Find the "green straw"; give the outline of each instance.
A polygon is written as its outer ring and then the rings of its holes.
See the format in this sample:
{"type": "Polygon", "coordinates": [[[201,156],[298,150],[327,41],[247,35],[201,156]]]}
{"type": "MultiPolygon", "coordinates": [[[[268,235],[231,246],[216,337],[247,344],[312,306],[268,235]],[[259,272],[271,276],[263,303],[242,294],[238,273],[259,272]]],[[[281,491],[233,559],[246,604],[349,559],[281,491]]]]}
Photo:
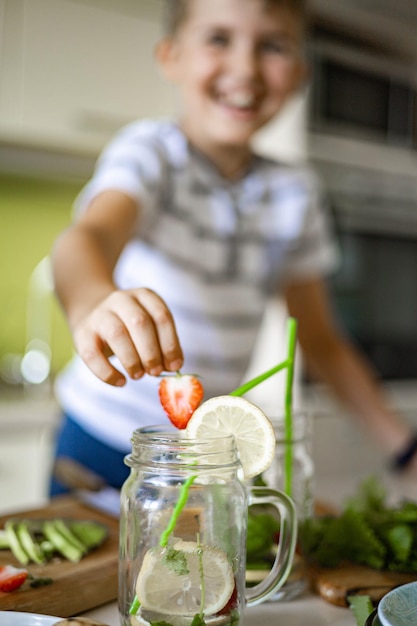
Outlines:
{"type": "Polygon", "coordinates": [[[285,395],[285,419],[284,423],[285,429],[285,439],[286,443],[284,459],[284,489],[286,494],[291,496],[292,492],[292,474],[293,454],[292,445],[293,433],[292,412],[293,396],[292,396],[294,372],[294,364],[296,343],[297,327],[297,323],[295,319],[290,317],[287,322],[287,359],[258,376],[245,383],[230,393],[233,396],[242,396],[253,388],[281,370],[286,369],[287,373],[285,395]]]}
{"type": "Polygon", "coordinates": [[[273,375],[283,369],[288,368],[288,360],[285,360],[277,365],[240,386],[229,394],[233,396],[242,396],[253,388],[273,375]]]}
{"type": "Polygon", "coordinates": [[[140,602],[137,596],[135,595],[134,599],[129,609],[129,614],[131,615],[135,615],[138,613],[140,606],[140,602]]]}
{"type": "Polygon", "coordinates": [[[285,445],[284,468],[285,473],[284,482],[284,489],[286,494],[291,497],[292,493],[292,478],[293,456],[292,442],[293,438],[293,422],[292,418],[293,392],[294,364],[296,343],[297,323],[294,318],[289,318],[287,322],[287,373],[285,397],[285,445]]]}
{"type": "MultiPolygon", "coordinates": [[[[166,547],[168,543],[169,537],[171,535],[175,528],[178,518],[187,502],[190,488],[197,477],[196,474],[188,477],[181,487],[179,497],[176,503],[170,519],[166,528],[161,535],[159,543],[161,547],[166,547]]],[[[140,607],[140,601],[136,595],[129,609],[129,614],[136,615],[140,607]]]]}
{"type": "Polygon", "coordinates": [[[160,547],[166,547],[168,542],[169,537],[175,528],[178,518],[188,500],[189,489],[197,477],[196,475],[189,476],[181,487],[180,494],[175,506],[168,524],[165,530],[162,534],[160,540],[160,547]]]}

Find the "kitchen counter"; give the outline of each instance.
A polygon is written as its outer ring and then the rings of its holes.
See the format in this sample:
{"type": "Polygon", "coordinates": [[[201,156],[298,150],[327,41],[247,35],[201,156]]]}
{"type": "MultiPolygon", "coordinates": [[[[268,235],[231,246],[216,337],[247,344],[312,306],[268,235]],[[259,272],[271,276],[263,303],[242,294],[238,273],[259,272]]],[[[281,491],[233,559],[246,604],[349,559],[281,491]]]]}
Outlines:
{"type": "MultiPolygon", "coordinates": [[[[242,626],[271,626],[275,624],[282,626],[325,626],[355,626],[356,622],[350,610],[330,605],[318,597],[308,593],[301,598],[286,602],[270,602],[246,609],[242,626]]],[[[88,612],[84,616],[102,621],[109,626],[120,626],[116,602],[88,612]]]]}
{"type": "MultiPolygon", "coordinates": [[[[94,569],[91,563],[85,572],[76,574],[76,582],[69,582],[68,570],[54,574],[57,586],[55,596],[47,595],[49,612],[55,615],[68,615],[68,606],[63,608],[62,588],[73,587],[75,597],[66,596],[74,613],[97,620],[108,626],[120,626],[117,604],[115,597],[115,581],[117,581],[117,521],[113,518],[116,528],[108,554],[102,553],[100,558],[105,560],[105,564],[96,564],[94,569]],[[90,591],[96,593],[95,601],[88,604],[82,602],[75,608],[75,598],[80,591],[80,583],[86,589],[90,583],[90,591]],[[106,594],[106,588],[99,575],[105,571],[105,579],[110,576],[109,562],[112,566],[110,586],[106,594]],[[97,606],[93,609],[86,610],[87,606],[97,606]]],[[[284,626],[356,626],[356,622],[350,609],[332,605],[319,596],[307,590],[300,598],[285,602],[268,602],[247,609],[242,622],[242,626],[252,626],[277,624],[284,626]]],[[[318,480],[316,489],[317,499],[321,502],[340,506],[347,497],[356,493],[360,481],[368,476],[350,473],[340,472],[318,480]]],[[[380,474],[379,478],[387,488],[393,502],[405,498],[417,500],[417,481],[401,479],[391,476],[380,474]]],[[[51,500],[49,515],[56,515],[58,506],[60,516],[69,517],[69,512],[61,508],[67,506],[75,517],[84,517],[83,504],[71,497],[51,500]]],[[[41,599],[37,596],[37,608],[26,606],[25,610],[40,613],[45,606],[45,598],[41,599]]],[[[35,517],[45,515],[44,508],[31,512],[35,517]]],[[[88,516],[103,516],[99,511],[94,512],[88,504],[89,509],[88,516]]],[[[5,607],[5,610],[18,610],[14,607],[5,607]]],[[[32,605],[35,599],[31,597],[32,605]]]]}
{"type": "MultiPolygon", "coordinates": [[[[378,458],[371,446],[367,445],[354,431],[348,420],[340,419],[331,408],[327,411],[317,411],[318,415],[314,425],[316,476],[316,496],[318,500],[339,506],[350,496],[356,492],[359,483],[373,473],[383,480],[393,501],[406,497],[417,501],[417,481],[413,480],[399,479],[383,473],[384,460],[378,458]],[[331,450],[327,443],[332,440],[331,450]]],[[[288,602],[268,603],[247,609],[242,626],[271,626],[277,623],[282,626],[356,626],[354,617],[349,609],[333,606],[310,592],[306,592],[301,598],[288,602]]],[[[54,402],[48,403],[49,411],[45,411],[45,402],[32,403],[28,412],[26,403],[9,403],[14,413],[3,411],[7,403],[0,403],[0,421],[2,438],[6,446],[6,434],[16,428],[19,433],[20,445],[27,430],[26,425],[31,419],[42,430],[46,428],[48,433],[56,426],[58,414],[54,402]]],[[[84,615],[101,621],[109,626],[120,626],[116,601],[85,613],[84,615]]],[[[9,506],[9,510],[18,508],[15,502],[13,507],[9,506]]],[[[27,470],[24,481],[28,481],[27,470]]],[[[16,492],[16,480],[14,480],[14,489],[16,492]]],[[[24,458],[28,458],[28,452],[24,458]]]]}
{"type": "MultiPolygon", "coordinates": [[[[342,626],[356,626],[356,621],[350,609],[335,606],[330,604],[318,596],[308,591],[304,595],[297,599],[285,602],[269,602],[247,609],[243,621],[243,626],[253,626],[278,624],[282,626],[342,626]]],[[[336,473],[325,478],[320,478],[316,488],[318,499],[339,505],[349,496],[355,493],[359,481],[367,476],[348,475],[341,473],[336,473]]],[[[417,481],[410,479],[399,479],[390,475],[381,475],[380,478],[391,496],[392,501],[398,501],[404,498],[417,499],[417,481]]],[[[86,616],[102,621],[109,626],[120,626],[117,603],[115,602],[85,613],[86,616]]]]}

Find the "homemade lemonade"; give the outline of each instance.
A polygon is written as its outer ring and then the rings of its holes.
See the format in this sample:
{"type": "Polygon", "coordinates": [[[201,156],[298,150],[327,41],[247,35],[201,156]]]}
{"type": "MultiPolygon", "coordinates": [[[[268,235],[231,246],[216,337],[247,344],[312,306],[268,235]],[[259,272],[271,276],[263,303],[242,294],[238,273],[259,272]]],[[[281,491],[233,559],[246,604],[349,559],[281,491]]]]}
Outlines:
{"type": "Polygon", "coordinates": [[[245,606],[258,603],[268,598],[285,582],[291,567],[296,541],[296,523],[293,503],[286,495],[267,488],[247,487],[243,481],[267,468],[273,459],[275,439],[271,423],[260,409],[241,397],[219,396],[204,402],[193,413],[185,429],[177,430],[163,425],[136,430],[132,438],[132,453],[125,459],[132,471],[121,492],[119,608],[123,626],[199,626],[210,625],[239,626],[245,606]],[[245,584],[246,540],[248,506],[254,503],[267,503],[276,507],[282,526],[279,555],[269,577],[258,586],[247,590],[245,584]]]}

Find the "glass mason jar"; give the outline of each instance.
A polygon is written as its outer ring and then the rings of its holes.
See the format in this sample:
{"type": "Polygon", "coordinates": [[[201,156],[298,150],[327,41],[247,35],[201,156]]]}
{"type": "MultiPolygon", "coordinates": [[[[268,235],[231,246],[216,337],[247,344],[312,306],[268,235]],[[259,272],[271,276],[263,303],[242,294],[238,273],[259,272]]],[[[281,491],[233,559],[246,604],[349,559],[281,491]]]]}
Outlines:
{"type": "Polygon", "coordinates": [[[233,436],[210,439],[190,439],[182,432],[165,425],[136,430],[132,438],[132,452],[124,460],[132,470],[121,491],[119,593],[119,609],[122,626],[139,626],[161,621],[168,626],[240,625],[244,608],[266,600],[285,582],[291,568],[294,554],[297,529],[293,502],[286,495],[264,487],[247,487],[240,479],[241,468],[233,436]],[[246,533],[248,506],[253,503],[267,504],[273,507],[280,519],[282,530],[275,562],[267,578],[251,589],[245,589],[246,533]]]}
{"type": "MultiPolygon", "coordinates": [[[[291,497],[295,505],[299,527],[302,527],[303,522],[313,516],[314,508],[314,465],[311,453],[312,434],[311,429],[311,417],[305,412],[293,412],[290,437],[286,434],[285,417],[271,419],[276,437],[276,449],[274,459],[270,467],[254,482],[264,484],[271,488],[282,491],[291,497]]],[[[276,551],[276,540],[280,532],[280,523],[275,514],[267,505],[250,507],[249,513],[247,570],[247,581],[259,582],[268,571],[276,551]],[[263,531],[264,543],[258,539],[263,531]],[[257,540],[253,541],[254,536],[257,540]]],[[[296,598],[304,592],[308,581],[301,543],[302,532],[298,532],[299,539],[291,572],[286,582],[271,599],[276,600],[288,600],[296,598]]]]}

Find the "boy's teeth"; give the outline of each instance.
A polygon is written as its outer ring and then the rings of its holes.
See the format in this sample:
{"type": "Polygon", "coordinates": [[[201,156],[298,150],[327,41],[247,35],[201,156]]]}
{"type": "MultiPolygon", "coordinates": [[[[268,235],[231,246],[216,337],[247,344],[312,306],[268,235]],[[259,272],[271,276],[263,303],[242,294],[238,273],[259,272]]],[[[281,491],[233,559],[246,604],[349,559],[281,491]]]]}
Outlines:
{"type": "Polygon", "coordinates": [[[226,98],[227,103],[233,106],[241,108],[246,108],[254,105],[254,99],[252,95],[243,93],[236,93],[226,98]]]}

